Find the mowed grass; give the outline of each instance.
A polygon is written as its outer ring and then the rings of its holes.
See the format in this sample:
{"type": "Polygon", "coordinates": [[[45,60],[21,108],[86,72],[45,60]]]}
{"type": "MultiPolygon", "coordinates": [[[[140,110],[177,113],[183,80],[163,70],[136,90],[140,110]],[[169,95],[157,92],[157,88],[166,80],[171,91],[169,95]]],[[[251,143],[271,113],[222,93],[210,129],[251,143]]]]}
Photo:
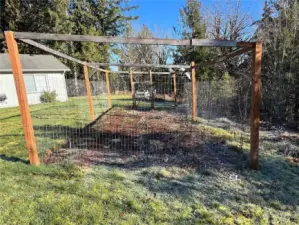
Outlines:
{"type": "MultiPolygon", "coordinates": [[[[239,162],[230,167],[223,165],[215,159],[216,166],[212,165],[205,167],[200,165],[196,168],[179,168],[175,166],[163,167],[157,166],[135,169],[123,169],[115,167],[101,165],[87,168],[79,167],[69,163],[61,165],[42,165],[38,167],[30,166],[23,136],[23,130],[18,108],[0,109],[0,224],[299,224],[299,169],[297,164],[289,163],[284,156],[280,153],[284,145],[266,139],[262,141],[260,166],[260,171],[252,171],[247,167],[248,149],[248,137],[246,136],[243,150],[236,145],[231,144],[234,136],[241,136],[203,122],[198,122],[198,128],[207,133],[212,140],[211,148],[221,142],[226,142],[225,147],[218,153],[239,156],[239,162]]],[[[55,125],[71,127],[83,126],[90,122],[88,105],[85,97],[71,99],[67,102],[30,106],[38,142],[48,138],[38,135],[44,131],[40,127],[55,125]]],[[[94,97],[95,110],[97,115],[106,110],[107,106],[105,96],[94,97]]],[[[113,96],[113,105],[126,106],[132,104],[129,96],[113,96]]]]}

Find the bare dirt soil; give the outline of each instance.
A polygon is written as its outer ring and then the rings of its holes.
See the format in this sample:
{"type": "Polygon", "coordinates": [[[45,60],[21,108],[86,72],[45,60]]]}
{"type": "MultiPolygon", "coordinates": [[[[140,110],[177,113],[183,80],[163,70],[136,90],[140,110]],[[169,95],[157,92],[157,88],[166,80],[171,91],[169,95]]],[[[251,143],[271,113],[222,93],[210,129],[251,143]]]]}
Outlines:
{"type": "Polygon", "coordinates": [[[142,167],[152,165],[174,165],[187,166],[198,165],[201,156],[200,152],[203,148],[203,135],[197,127],[183,114],[155,110],[149,111],[126,110],[118,108],[114,108],[83,129],[75,129],[69,137],[67,143],[54,151],[50,151],[44,159],[44,163],[55,163],[68,160],[84,165],[88,165],[105,164],[128,167],[142,167]]]}

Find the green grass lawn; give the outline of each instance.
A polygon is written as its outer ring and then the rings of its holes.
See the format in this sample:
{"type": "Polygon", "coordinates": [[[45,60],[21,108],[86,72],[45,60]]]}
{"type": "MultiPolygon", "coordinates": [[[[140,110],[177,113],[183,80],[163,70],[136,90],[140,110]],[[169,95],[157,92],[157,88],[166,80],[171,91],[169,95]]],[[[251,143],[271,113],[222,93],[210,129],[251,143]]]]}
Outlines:
{"type": "MultiPolygon", "coordinates": [[[[18,108],[0,109],[0,224],[299,224],[299,166],[295,164],[290,164],[281,152],[286,147],[285,143],[265,139],[261,143],[261,157],[260,161],[261,169],[257,171],[248,170],[248,134],[244,134],[245,143],[242,150],[235,144],[231,132],[216,127],[200,119],[197,128],[209,134],[214,142],[208,145],[212,149],[220,140],[226,143],[226,147],[217,152],[211,150],[207,166],[200,165],[196,168],[187,167],[181,168],[174,166],[164,167],[156,166],[134,169],[124,169],[116,167],[100,165],[86,168],[67,163],[60,165],[43,165],[36,167],[28,165],[28,156],[23,138],[23,131],[18,108]],[[224,165],[217,161],[218,155],[224,155],[238,159],[228,166],[224,165]]],[[[67,102],[36,105],[30,107],[38,143],[46,143],[50,146],[56,143],[47,136],[38,135],[44,132],[39,127],[53,124],[71,127],[84,126],[90,122],[88,105],[85,97],[71,99],[67,102]]],[[[107,109],[105,96],[96,96],[94,100],[96,116],[107,109]]],[[[130,96],[113,96],[113,105],[124,106],[131,104],[130,96]]],[[[205,152],[210,153],[208,147],[205,152]]]]}

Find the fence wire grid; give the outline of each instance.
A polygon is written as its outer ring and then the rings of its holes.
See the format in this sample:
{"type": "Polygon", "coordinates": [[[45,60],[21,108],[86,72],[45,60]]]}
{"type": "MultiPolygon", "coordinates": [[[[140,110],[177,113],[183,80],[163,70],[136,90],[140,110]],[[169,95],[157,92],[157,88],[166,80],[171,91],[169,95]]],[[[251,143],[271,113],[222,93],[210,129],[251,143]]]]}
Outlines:
{"type": "Polygon", "coordinates": [[[129,74],[109,74],[112,103],[112,108],[109,108],[106,82],[104,74],[90,80],[90,83],[95,120],[91,120],[86,88],[86,82],[82,79],[65,79],[65,96],[56,95],[58,100],[52,103],[42,103],[38,110],[31,111],[38,148],[41,159],[45,164],[70,162],[82,165],[95,165],[100,164],[115,165],[125,167],[143,167],[151,165],[171,165],[188,166],[197,165],[204,155],[201,154],[204,149],[216,149],[220,151],[227,146],[231,146],[235,148],[249,148],[249,144],[244,142],[249,139],[250,81],[246,83],[240,80],[230,78],[213,81],[207,81],[197,80],[197,114],[198,118],[196,122],[192,121],[192,88],[191,80],[183,74],[177,73],[175,88],[173,74],[161,75],[156,74],[152,76],[152,87],[148,74],[134,74],[134,89],[136,104],[134,108],[129,74]],[[151,86],[153,90],[153,102],[151,98],[151,86]]]}

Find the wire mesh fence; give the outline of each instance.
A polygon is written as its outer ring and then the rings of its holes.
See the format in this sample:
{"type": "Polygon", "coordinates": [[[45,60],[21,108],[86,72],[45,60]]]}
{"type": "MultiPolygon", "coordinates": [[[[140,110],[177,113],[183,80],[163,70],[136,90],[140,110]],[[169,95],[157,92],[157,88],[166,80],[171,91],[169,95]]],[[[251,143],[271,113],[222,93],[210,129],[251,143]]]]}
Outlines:
{"type": "MultiPolygon", "coordinates": [[[[207,81],[197,80],[197,122],[192,121],[192,81],[182,73],[178,73],[174,78],[174,74],[153,75],[151,80],[148,74],[135,74],[133,79],[134,93],[132,93],[129,74],[110,74],[112,108],[109,109],[107,89],[107,85],[104,74],[90,81],[95,120],[91,119],[85,80],[81,79],[65,79],[65,100],[41,104],[40,109],[32,111],[32,115],[39,153],[44,163],[56,163],[71,162],[86,165],[106,164],[127,167],[141,167],[149,165],[187,165],[198,164],[201,159],[201,151],[208,148],[221,149],[228,146],[239,149],[249,148],[249,120],[250,98],[250,83],[231,78],[226,78],[215,81],[207,81]],[[134,98],[136,103],[134,108],[134,98]]],[[[58,93],[57,99],[63,99],[58,93]]]]}
{"type": "Polygon", "coordinates": [[[205,132],[205,136],[212,136],[216,137],[217,146],[220,150],[228,147],[238,151],[247,150],[249,151],[250,147],[250,119],[251,97],[251,80],[237,79],[227,76],[226,75],[223,79],[210,81],[199,81],[197,87],[197,103],[198,101],[197,109],[200,120],[200,127],[207,129],[205,132]]]}
{"type": "MultiPolygon", "coordinates": [[[[56,91],[56,101],[30,105],[36,139],[40,157],[44,163],[52,163],[75,162],[83,165],[108,164],[123,166],[141,166],[161,164],[172,165],[184,165],[199,164],[204,148],[221,155],[227,147],[239,150],[249,150],[251,84],[250,79],[235,79],[229,76],[225,76],[221,79],[208,81],[200,78],[197,81],[197,122],[192,122],[192,81],[182,73],[172,74],[152,74],[152,85],[149,74],[134,74],[134,93],[131,91],[130,74],[114,74],[109,74],[112,103],[112,109],[109,108],[105,74],[99,74],[90,78],[91,94],[95,120],[91,119],[85,81],[80,74],[77,79],[63,79],[57,77],[51,78],[52,85],[37,88],[50,92],[56,91]],[[134,100],[132,93],[135,95],[136,107],[133,106],[134,100]]],[[[32,97],[31,93],[27,95],[28,99],[32,97]]],[[[21,144],[25,146],[25,141],[21,144]]]]}
{"type": "MultiPolygon", "coordinates": [[[[86,89],[86,84],[85,80],[79,79],[66,79],[64,80],[59,79],[51,81],[57,84],[45,92],[55,92],[56,97],[55,101],[49,102],[44,102],[40,104],[40,109],[36,110],[32,110],[32,116],[35,134],[39,152],[42,157],[51,154],[51,153],[60,149],[65,146],[68,140],[73,134],[78,132],[91,122],[90,111],[86,89]]],[[[99,116],[108,108],[107,101],[107,89],[104,80],[92,80],[90,84],[92,92],[92,100],[95,117],[99,116]]]]}
{"type": "Polygon", "coordinates": [[[40,152],[43,152],[44,162],[53,163],[68,161],[77,162],[83,164],[108,163],[130,164],[139,163],[155,163],[166,159],[161,154],[169,155],[181,148],[190,144],[187,137],[192,135],[192,126],[188,113],[189,98],[187,98],[188,92],[183,82],[177,88],[181,98],[180,103],[174,102],[172,76],[162,78],[158,77],[154,78],[153,83],[158,84],[154,91],[154,108],[152,108],[151,100],[148,96],[148,79],[143,75],[134,75],[134,84],[139,97],[136,97],[136,108],[133,108],[133,101],[131,92],[126,87],[130,86],[128,75],[114,78],[110,75],[111,81],[115,81],[112,86],[113,109],[109,109],[107,102],[108,96],[104,81],[91,81],[92,99],[96,119],[91,121],[84,80],[66,80],[68,96],[68,100],[64,102],[51,103],[51,108],[40,114],[34,114],[34,126],[40,152]]]}

